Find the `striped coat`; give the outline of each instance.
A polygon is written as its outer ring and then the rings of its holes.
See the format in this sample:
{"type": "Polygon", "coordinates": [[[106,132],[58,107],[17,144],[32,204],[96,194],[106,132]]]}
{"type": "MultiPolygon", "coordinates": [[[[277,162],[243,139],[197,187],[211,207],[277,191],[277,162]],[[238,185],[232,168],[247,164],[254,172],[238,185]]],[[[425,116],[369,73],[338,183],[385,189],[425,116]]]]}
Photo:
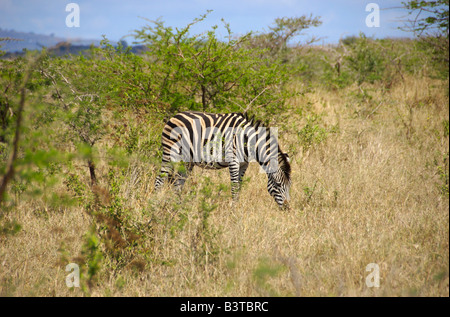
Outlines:
{"type": "Polygon", "coordinates": [[[162,138],[163,153],[161,171],[155,182],[155,190],[160,189],[168,178],[180,190],[194,166],[209,169],[229,168],[231,183],[232,198],[237,201],[242,180],[250,161],[254,160],[258,162],[268,177],[268,191],[280,207],[286,207],[289,200],[290,174],[291,172],[288,155],[282,152],[277,141],[276,129],[262,127],[260,122],[255,121],[240,113],[216,114],[189,111],[180,113],[170,118],[163,129],[162,138]],[[185,162],[185,167],[182,171],[174,172],[174,162],[185,162]]]}

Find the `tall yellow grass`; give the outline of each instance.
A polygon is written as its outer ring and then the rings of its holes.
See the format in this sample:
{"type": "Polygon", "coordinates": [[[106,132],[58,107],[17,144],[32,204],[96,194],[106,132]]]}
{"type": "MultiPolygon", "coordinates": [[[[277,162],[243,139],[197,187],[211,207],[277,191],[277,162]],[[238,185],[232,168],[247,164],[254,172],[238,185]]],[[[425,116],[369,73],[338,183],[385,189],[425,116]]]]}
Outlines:
{"type": "MultiPolygon", "coordinates": [[[[183,211],[187,218],[183,228],[171,230],[163,220],[181,216],[164,201],[177,198],[170,190],[154,195],[152,188],[157,169],[148,170],[137,160],[131,163],[121,194],[134,222],[147,225],[153,239],[145,242],[153,260],[141,266],[131,264],[116,272],[104,261],[95,284],[90,290],[91,296],[449,296],[449,197],[439,189],[442,183],[437,166],[442,165],[449,146],[449,136],[444,134],[443,121],[449,117],[449,98],[444,83],[427,79],[407,77],[389,90],[370,85],[373,105],[357,105],[352,93],[358,88],[352,87],[336,91],[317,90],[290,100],[294,109],[309,104],[311,112],[321,114],[324,127],[338,126],[338,132],[329,134],[323,142],[303,151],[295,134],[280,131],[282,147],[298,149],[292,161],[291,211],[280,211],[266,191],[266,176],[260,173],[257,164],[251,165],[246,176],[251,179],[243,186],[239,203],[231,205],[228,191],[215,190],[210,202],[218,205],[207,220],[211,236],[202,233],[202,218],[199,208],[203,196],[195,191],[202,187],[207,175],[213,184],[229,184],[228,171],[207,171],[196,169],[186,184],[183,211]],[[368,287],[366,266],[371,263],[379,265],[380,287],[368,287]],[[198,252],[199,248],[206,248],[206,257],[198,252]]],[[[68,261],[76,262],[83,243],[83,234],[89,230],[92,219],[79,207],[51,209],[37,199],[20,203],[16,213],[6,215],[22,224],[23,229],[16,235],[0,240],[0,296],[85,296],[79,288],[69,289],[65,282],[68,261]]],[[[305,116],[298,116],[294,110],[289,114],[289,123],[300,128],[305,124],[305,116]]],[[[100,164],[99,175],[105,173],[100,164]]]]}

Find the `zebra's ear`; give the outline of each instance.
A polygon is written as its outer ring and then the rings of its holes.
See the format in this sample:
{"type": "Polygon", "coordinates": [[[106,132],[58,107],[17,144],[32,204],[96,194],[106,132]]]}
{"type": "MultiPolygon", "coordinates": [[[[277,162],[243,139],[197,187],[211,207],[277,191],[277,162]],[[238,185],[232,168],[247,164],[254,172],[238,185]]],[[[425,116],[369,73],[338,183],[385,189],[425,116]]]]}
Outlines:
{"type": "Polygon", "coordinates": [[[288,153],[286,152],[287,153],[283,153],[286,158],[287,162],[290,163],[290,158],[288,153]]]}

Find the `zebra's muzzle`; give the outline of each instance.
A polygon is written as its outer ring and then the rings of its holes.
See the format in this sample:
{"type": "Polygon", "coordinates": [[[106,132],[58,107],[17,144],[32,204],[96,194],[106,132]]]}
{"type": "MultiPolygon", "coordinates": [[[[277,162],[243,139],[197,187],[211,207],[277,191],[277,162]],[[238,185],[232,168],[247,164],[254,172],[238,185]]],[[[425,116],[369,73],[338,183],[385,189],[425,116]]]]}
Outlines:
{"type": "Polygon", "coordinates": [[[279,207],[283,210],[286,210],[287,211],[291,209],[289,202],[289,201],[286,200],[282,203],[284,204],[279,207]]]}

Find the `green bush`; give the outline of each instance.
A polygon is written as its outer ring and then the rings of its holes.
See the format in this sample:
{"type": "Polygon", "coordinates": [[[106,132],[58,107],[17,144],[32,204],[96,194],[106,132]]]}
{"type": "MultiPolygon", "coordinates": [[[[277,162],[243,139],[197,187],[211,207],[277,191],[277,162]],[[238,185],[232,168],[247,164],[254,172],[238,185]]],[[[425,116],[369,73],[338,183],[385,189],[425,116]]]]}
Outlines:
{"type": "Polygon", "coordinates": [[[380,53],[373,44],[375,43],[367,38],[364,34],[360,34],[360,37],[352,43],[350,47],[351,51],[350,55],[345,57],[349,67],[355,74],[358,85],[366,81],[371,83],[382,78],[382,74],[384,66],[384,60],[380,53]]]}
{"type": "Polygon", "coordinates": [[[158,102],[169,105],[170,114],[183,110],[197,110],[213,112],[241,112],[251,109],[262,117],[281,111],[284,107],[284,102],[287,96],[284,86],[287,80],[287,69],[278,62],[261,57],[261,49],[248,49],[245,45],[250,39],[250,33],[236,38],[232,33],[229,25],[223,21],[223,26],[227,33],[227,39],[223,41],[219,40],[216,34],[218,26],[213,26],[211,30],[202,34],[190,35],[189,31],[194,24],[202,22],[206,17],[206,13],[184,28],[175,30],[171,27],[166,27],[162,21],[148,21],[152,23],[139,30],[135,31],[136,42],[147,45],[148,49],[146,55],[153,78],[154,86],[153,90],[158,102]]]}

